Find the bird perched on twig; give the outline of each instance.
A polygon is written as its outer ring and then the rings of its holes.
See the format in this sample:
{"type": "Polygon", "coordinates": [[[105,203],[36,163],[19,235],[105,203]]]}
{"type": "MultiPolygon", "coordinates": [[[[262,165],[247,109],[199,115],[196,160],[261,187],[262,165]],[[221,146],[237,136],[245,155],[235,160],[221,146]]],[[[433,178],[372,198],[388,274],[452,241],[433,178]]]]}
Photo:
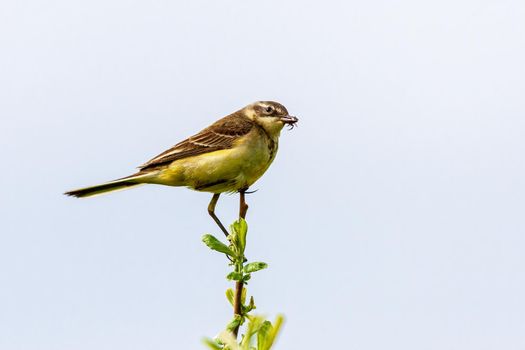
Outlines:
{"type": "Polygon", "coordinates": [[[244,194],[251,185],[263,175],[275,158],[278,147],[278,141],[282,128],[288,124],[292,129],[299,119],[290,115],[285,107],[279,103],[270,101],[258,101],[217,121],[205,129],[170,148],[139,167],[139,171],[132,175],[102,184],[70,191],[64,194],[76,197],[87,197],[146,184],[156,184],[172,186],[184,186],[194,190],[214,193],[208,208],[209,213],[224,233],[228,235],[227,231],[214,213],[215,207],[221,193],[228,192],[239,192],[241,196],[241,206],[244,199],[244,194]]]}

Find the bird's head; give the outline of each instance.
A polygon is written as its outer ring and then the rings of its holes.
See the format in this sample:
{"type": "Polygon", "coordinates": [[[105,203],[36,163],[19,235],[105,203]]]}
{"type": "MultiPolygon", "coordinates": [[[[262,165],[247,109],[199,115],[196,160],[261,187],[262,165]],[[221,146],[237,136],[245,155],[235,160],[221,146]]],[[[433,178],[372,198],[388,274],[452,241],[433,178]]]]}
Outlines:
{"type": "Polygon", "coordinates": [[[289,124],[292,128],[299,119],[293,116],[290,116],[286,108],[279,103],[271,101],[258,101],[244,108],[243,111],[246,117],[247,117],[265,129],[271,136],[277,136],[284,126],[289,124]]]}

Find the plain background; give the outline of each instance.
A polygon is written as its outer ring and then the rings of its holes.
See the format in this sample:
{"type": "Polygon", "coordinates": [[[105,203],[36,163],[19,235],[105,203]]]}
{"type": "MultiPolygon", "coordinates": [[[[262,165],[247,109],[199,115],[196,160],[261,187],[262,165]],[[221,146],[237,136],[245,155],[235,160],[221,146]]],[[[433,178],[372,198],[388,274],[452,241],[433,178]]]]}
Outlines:
{"type": "MultiPolygon", "coordinates": [[[[267,261],[271,268],[257,274],[249,285],[260,312],[272,318],[282,311],[288,319],[276,349],[525,349],[525,202],[525,5],[524,1],[201,1],[44,1],[4,0],[0,5],[0,349],[76,350],[89,349],[203,349],[200,338],[217,334],[232,316],[225,298],[227,265],[224,258],[207,250],[200,241],[202,233],[220,234],[205,210],[211,196],[178,188],[150,186],[87,200],[66,198],[63,191],[128,175],[139,164],[223,116],[257,100],[278,100],[301,119],[298,129],[283,132],[278,157],[266,175],[252,188],[260,190],[249,197],[249,259],[267,261]]],[[[226,224],[236,219],[238,197],[225,196],[216,210],[226,224]]]]}

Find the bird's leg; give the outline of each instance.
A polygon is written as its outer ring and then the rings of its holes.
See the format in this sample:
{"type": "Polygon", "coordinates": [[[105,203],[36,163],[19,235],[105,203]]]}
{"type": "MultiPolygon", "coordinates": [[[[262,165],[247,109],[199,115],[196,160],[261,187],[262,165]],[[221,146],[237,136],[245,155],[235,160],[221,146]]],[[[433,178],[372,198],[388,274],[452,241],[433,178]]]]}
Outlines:
{"type": "Polygon", "coordinates": [[[248,208],[248,206],[245,200],[245,194],[247,193],[247,189],[243,189],[239,191],[240,197],[240,198],[239,217],[245,219],[248,208]]]}
{"type": "Polygon", "coordinates": [[[229,234],[228,232],[219,219],[215,214],[215,208],[218,200],[220,196],[220,193],[215,193],[212,198],[209,204],[208,208],[208,212],[209,214],[220,228],[225,235],[227,238],[229,234]]]}

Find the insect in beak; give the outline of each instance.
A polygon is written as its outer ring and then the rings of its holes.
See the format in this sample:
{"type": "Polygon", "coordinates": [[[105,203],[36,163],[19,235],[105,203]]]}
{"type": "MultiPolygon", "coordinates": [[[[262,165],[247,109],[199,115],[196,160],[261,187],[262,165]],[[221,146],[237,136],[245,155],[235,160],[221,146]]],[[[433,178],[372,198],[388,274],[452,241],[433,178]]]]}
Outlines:
{"type": "Polygon", "coordinates": [[[295,124],[298,122],[298,118],[294,116],[292,116],[286,115],[288,116],[281,117],[280,120],[286,124],[290,126],[290,130],[294,128],[295,124]]]}

